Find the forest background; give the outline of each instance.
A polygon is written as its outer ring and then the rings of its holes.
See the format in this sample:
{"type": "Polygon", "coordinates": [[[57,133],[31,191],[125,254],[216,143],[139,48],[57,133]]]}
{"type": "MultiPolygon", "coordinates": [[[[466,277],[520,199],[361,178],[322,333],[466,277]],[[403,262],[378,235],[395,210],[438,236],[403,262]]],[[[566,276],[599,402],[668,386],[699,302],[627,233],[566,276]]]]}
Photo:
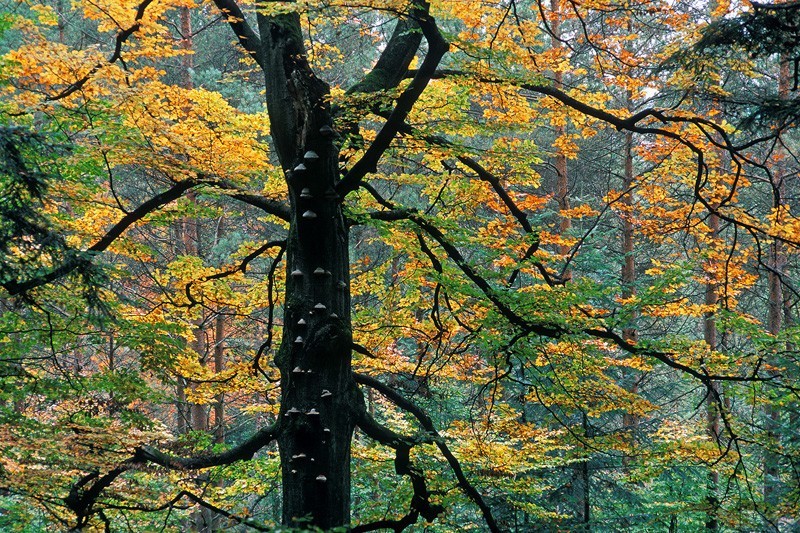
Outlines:
{"type": "Polygon", "coordinates": [[[0,528],[6,531],[88,530],[125,531],[233,530],[600,531],[796,530],[800,520],[797,264],[800,231],[795,123],[800,4],[670,0],[404,1],[2,0],[0,20],[0,528]]]}

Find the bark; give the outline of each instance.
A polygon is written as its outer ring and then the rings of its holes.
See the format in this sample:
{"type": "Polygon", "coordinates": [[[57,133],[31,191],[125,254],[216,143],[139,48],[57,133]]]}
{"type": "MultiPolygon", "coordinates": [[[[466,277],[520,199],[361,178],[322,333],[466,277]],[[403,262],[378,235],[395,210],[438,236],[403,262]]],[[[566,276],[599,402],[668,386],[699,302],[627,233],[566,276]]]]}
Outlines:
{"type": "MultiPolygon", "coordinates": [[[[194,431],[204,431],[208,430],[208,412],[205,404],[191,403],[190,408],[190,429],[194,431]]],[[[195,339],[193,348],[198,355],[198,358],[201,365],[206,365],[206,345],[205,332],[203,326],[205,320],[201,317],[196,322],[196,326],[194,330],[195,339]]],[[[190,388],[193,392],[197,391],[198,383],[190,382],[190,388]]]]}
{"type": "Polygon", "coordinates": [[[187,382],[185,378],[177,375],[176,384],[176,395],[175,406],[176,410],[175,414],[176,426],[176,432],[180,435],[187,433],[189,429],[189,422],[190,416],[187,402],[186,393],[187,382]]]}
{"type": "MultiPolygon", "coordinates": [[[[185,89],[190,89],[194,88],[191,73],[194,65],[192,52],[194,44],[190,9],[184,6],[180,8],[180,32],[181,38],[180,47],[187,52],[181,58],[180,86],[185,89]]],[[[186,255],[201,256],[200,240],[201,222],[196,218],[187,218],[183,224],[184,251],[186,255]]],[[[214,514],[209,507],[198,505],[192,516],[191,530],[201,533],[210,533],[214,531],[214,514]]],[[[207,407],[203,404],[193,403],[189,406],[189,429],[196,431],[207,431],[209,427],[209,416],[207,407]]],[[[201,365],[206,364],[207,347],[204,312],[196,321],[196,327],[194,331],[194,349],[197,354],[201,365]]],[[[191,202],[196,201],[196,194],[192,190],[186,195],[191,202]]],[[[190,390],[197,391],[198,383],[189,383],[190,390]]],[[[199,479],[206,481],[207,477],[204,473],[199,479]]],[[[185,389],[182,393],[185,401],[185,389]]]]}
{"type": "MultiPolygon", "coordinates": [[[[716,530],[720,527],[717,514],[720,503],[717,494],[719,483],[719,472],[712,466],[709,471],[708,476],[706,503],[708,507],[705,526],[709,530],[716,530]]],[[[707,432],[712,441],[718,442],[720,435],[720,414],[717,399],[720,393],[718,382],[710,382],[706,400],[707,432]]],[[[716,316],[715,311],[709,310],[704,313],[704,339],[710,351],[716,350],[718,346],[716,316]]],[[[718,302],[718,284],[713,280],[709,280],[705,287],[704,304],[715,309],[718,302]]],[[[720,221],[718,216],[713,213],[709,217],[709,230],[712,241],[717,238],[720,230],[720,221]]]]}
{"type": "Polygon", "coordinates": [[[57,17],[58,42],[65,45],[65,19],[64,15],[65,7],[65,0],[57,0],[55,5],[55,9],[57,17]]]}
{"type": "MultiPolygon", "coordinates": [[[[184,434],[193,429],[197,429],[197,419],[200,413],[196,411],[198,406],[187,404],[186,387],[191,387],[190,382],[180,375],[177,378],[177,395],[176,414],[178,422],[177,430],[179,434],[184,434]]],[[[193,56],[188,52],[192,50],[191,29],[191,14],[188,7],[181,7],[180,12],[180,30],[181,38],[180,47],[187,52],[181,58],[181,67],[180,80],[181,86],[188,89],[192,87],[191,70],[193,63],[193,56]]],[[[184,253],[189,254],[194,250],[191,232],[196,229],[191,220],[184,220],[179,229],[183,243],[184,253]]],[[[201,331],[195,330],[195,348],[198,354],[203,353],[199,350],[201,343],[200,339],[201,331]]]]}
{"type": "MultiPolygon", "coordinates": [[[[629,298],[635,295],[635,289],[634,285],[636,280],[634,248],[634,226],[628,215],[622,219],[622,241],[623,263],[621,271],[621,278],[623,287],[622,292],[623,298],[629,298]]],[[[633,190],[634,180],[633,157],[633,134],[628,131],[625,135],[624,156],[624,176],[623,187],[624,195],[620,201],[625,207],[630,209],[633,205],[633,190]]],[[[639,335],[634,327],[625,327],[623,331],[623,338],[634,343],[639,335]]]]}
{"type": "MultiPolygon", "coordinates": [[[[591,531],[591,481],[590,462],[588,457],[576,463],[574,467],[575,471],[573,485],[572,484],[577,525],[575,529],[579,531],[586,532],[591,531]]],[[[592,435],[592,429],[588,423],[588,417],[584,413],[582,416],[582,425],[584,434],[586,439],[591,439],[592,435]]],[[[578,447],[584,448],[582,444],[578,447]]]]}
{"type": "MultiPolygon", "coordinates": [[[[634,248],[634,227],[629,215],[622,218],[622,243],[623,263],[621,269],[622,297],[626,299],[635,295],[635,284],[636,278],[634,248]]],[[[625,133],[624,160],[623,196],[620,202],[630,211],[633,205],[634,170],[633,165],[633,135],[630,131],[625,133]]],[[[635,436],[639,423],[639,416],[626,412],[623,416],[623,429],[629,436],[631,446],[635,445],[635,436]]],[[[631,380],[628,390],[633,394],[637,394],[639,389],[639,373],[633,370],[625,374],[625,381],[631,380]]],[[[623,329],[622,336],[625,341],[635,344],[638,338],[638,331],[631,325],[623,329]]],[[[631,457],[626,454],[623,458],[623,466],[630,466],[631,457]]],[[[631,94],[629,90],[627,94],[628,108],[632,109],[631,94]]]]}
{"type": "MultiPolygon", "coordinates": [[[[225,318],[224,314],[225,308],[220,308],[217,312],[214,322],[214,334],[213,355],[214,371],[218,375],[224,370],[225,362],[225,341],[226,339],[225,318]]],[[[215,442],[221,444],[225,442],[225,422],[224,418],[225,414],[225,398],[224,393],[218,393],[215,398],[215,402],[213,407],[214,419],[214,424],[213,428],[215,437],[215,442]]],[[[215,246],[218,245],[224,230],[224,215],[218,219],[215,234],[215,246]]]]}
{"type": "MultiPolygon", "coordinates": [[[[567,158],[561,151],[557,151],[554,160],[554,165],[556,172],[555,198],[559,209],[558,234],[563,237],[568,233],[571,227],[571,220],[569,216],[564,216],[560,213],[570,208],[569,196],[569,179],[567,167],[567,158]]],[[[553,14],[553,20],[550,25],[553,38],[553,48],[561,48],[560,9],[560,0],[551,0],[551,7],[553,14]]],[[[553,87],[558,90],[563,90],[563,74],[560,70],[553,73],[553,87]]],[[[563,244],[558,246],[557,253],[568,258],[572,247],[563,244]]],[[[565,126],[558,124],[555,128],[555,138],[562,137],[566,132],[565,126]]],[[[569,280],[571,276],[571,270],[566,266],[562,275],[562,279],[569,280]]]]}
{"type": "MultiPolygon", "coordinates": [[[[572,489],[573,493],[575,519],[582,531],[590,531],[590,489],[591,483],[588,459],[574,463],[574,468],[572,489]]],[[[566,156],[558,149],[553,162],[556,173],[556,181],[554,194],[559,212],[557,234],[563,238],[567,237],[571,226],[571,220],[569,216],[565,216],[564,212],[570,208],[569,193],[569,179],[566,156]]],[[[552,48],[561,49],[561,23],[562,9],[560,0],[551,0],[552,20],[550,24],[550,29],[552,36],[552,48]]],[[[563,90],[563,73],[556,70],[553,74],[553,87],[558,90],[563,90]]],[[[559,244],[557,248],[557,253],[566,259],[570,255],[571,247],[565,244],[559,244]]],[[[567,261],[561,274],[561,279],[565,281],[571,280],[572,272],[567,261]]],[[[566,127],[560,124],[553,128],[556,140],[566,134],[566,127]]],[[[587,424],[587,419],[584,413],[582,420],[585,431],[587,424]]]]}
{"type": "Polygon", "coordinates": [[[303,45],[299,18],[295,13],[273,17],[257,16],[267,88],[267,103],[274,143],[280,163],[285,170],[290,202],[290,224],[287,241],[287,274],[283,340],[275,359],[281,375],[280,431],[277,436],[282,467],[283,498],[282,523],[288,526],[311,525],[324,529],[349,525],[350,493],[350,447],[355,419],[350,407],[358,404],[359,392],[352,378],[349,279],[348,234],[339,199],[334,190],[338,176],[338,150],[332,141],[328,86],[310,70],[303,45]]]}
{"type": "MultiPolygon", "coordinates": [[[[221,373],[224,369],[224,353],[225,331],[225,322],[223,314],[218,314],[215,320],[214,369],[217,374],[221,373]]],[[[225,430],[224,417],[225,411],[224,398],[224,394],[221,393],[216,396],[216,401],[214,405],[214,425],[215,441],[218,443],[224,443],[225,439],[225,430]]]]}
{"type": "MultiPolygon", "coordinates": [[[[275,360],[281,374],[282,404],[277,438],[282,464],[283,499],[282,520],[285,526],[310,525],[324,529],[349,525],[350,493],[350,444],[363,396],[353,378],[351,367],[352,334],[349,283],[348,228],[342,213],[340,197],[357,188],[366,174],[373,171],[433,74],[447,46],[427,12],[427,2],[412,7],[413,18],[430,45],[417,75],[397,99],[395,108],[365,153],[341,181],[338,177],[338,148],[333,144],[332,113],[329,104],[329,86],[316,77],[308,64],[297,13],[270,17],[258,14],[258,47],[248,49],[259,61],[266,75],[266,98],[275,149],[286,176],[290,206],[286,254],[287,274],[283,340],[275,360]]],[[[376,66],[380,73],[353,91],[388,83],[397,83],[403,76],[421,41],[408,33],[410,21],[401,21],[376,66]]],[[[216,0],[217,5],[234,12],[233,2],[216,0]]],[[[246,48],[254,46],[255,38],[239,39],[246,48]]],[[[237,35],[252,35],[246,31],[237,35]]]]}
{"type": "MultiPolygon", "coordinates": [[[[775,238],[770,244],[767,262],[768,272],[768,332],[774,336],[778,336],[783,328],[784,299],[782,277],[787,264],[786,245],[775,238]]],[[[767,434],[764,467],[763,496],[768,516],[777,504],[779,499],[779,472],[778,455],[774,450],[779,447],[778,429],[780,424],[780,412],[776,406],[768,405],[766,409],[766,424],[767,434]]],[[[775,154],[776,163],[773,169],[771,180],[775,210],[786,209],[785,162],[787,154],[779,141],[775,154]]],[[[778,81],[778,94],[780,99],[789,99],[789,60],[784,54],[781,59],[778,81]]]]}

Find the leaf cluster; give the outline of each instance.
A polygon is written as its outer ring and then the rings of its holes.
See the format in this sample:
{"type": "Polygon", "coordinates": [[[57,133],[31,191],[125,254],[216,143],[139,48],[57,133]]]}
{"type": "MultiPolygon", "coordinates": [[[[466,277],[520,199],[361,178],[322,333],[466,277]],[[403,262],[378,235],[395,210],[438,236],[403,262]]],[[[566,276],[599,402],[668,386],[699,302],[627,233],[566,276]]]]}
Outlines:
{"type": "MultiPolygon", "coordinates": [[[[682,50],[669,59],[664,66],[668,68],[688,68],[699,73],[707,69],[709,60],[715,64],[733,59],[738,54],[746,55],[750,60],[764,59],[777,54],[781,63],[793,66],[793,90],[797,90],[800,73],[800,2],[793,1],[784,3],[763,4],[754,2],[751,10],[732,18],[721,18],[709,24],[702,32],[701,38],[689,47],[682,50]]],[[[742,121],[739,125],[741,129],[763,128],[776,123],[783,130],[800,117],[800,106],[792,100],[768,96],[759,101],[746,103],[742,121]]]]}
{"type": "Polygon", "coordinates": [[[104,279],[101,271],[84,253],[69,246],[64,235],[56,231],[43,213],[46,192],[50,183],[59,177],[56,168],[47,164],[47,158],[63,155],[65,148],[52,143],[44,136],[29,132],[19,127],[3,126],[0,130],[0,254],[0,284],[7,288],[14,288],[25,281],[47,272],[55,265],[76,265],[75,271],[81,279],[84,297],[91,308],[102,308],[98,291],[104,279]]]}

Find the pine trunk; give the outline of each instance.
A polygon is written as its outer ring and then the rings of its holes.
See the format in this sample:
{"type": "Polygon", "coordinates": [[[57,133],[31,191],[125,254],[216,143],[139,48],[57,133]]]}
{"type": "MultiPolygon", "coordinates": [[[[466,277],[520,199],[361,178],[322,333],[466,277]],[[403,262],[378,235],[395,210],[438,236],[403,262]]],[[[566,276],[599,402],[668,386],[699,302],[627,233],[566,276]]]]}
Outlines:
{"type": "MultiPolygon", "coordinates": [[[[715,531],[720,527],[717,514],[719,506],[719,500],[717,496],[719,481],[719,472],[713,466],[708,472],[707,495],[707,504],[706,529],[715,531]]],[[[717,399],[719,392],[719,386],[716,382],[712,382],[708,391],[706,400],[707,432],[709,436],[714,442],[718,441],[720,434],[720,414],[717,399]]],[[[717,350],[717,328],[715,311],[709,310],[704,315],[704,338],[709,350],[717,350]]],[[[716,308],[718,301],[718,287],[715,280],[711,279],[706,284],[704,302],[706,306],[716,308]]],[[[720,227],[720,221],[718,216],[712,213],[709,217],[709,228],[712,241],[718,238],[720,227]]]]}
{"type": "MultiPolygon", "coordinates": [[[[787,262],[785,245],[775,238],[770,245],[768,262],[769,266],[768,279],[768,330],[771,335],[778,336],[783,326],[784,301],[782,276],[787,262]]],[[[780,438],[778,431],[780,424],[780,412],[777,407],[769,405],[766,410],[767,448],[764,459],[764,478],[763,493],[768,515],[773,511],[778,502],[779,480],[778,455],[775,450],[780,447],[780,438]]],[[[785,170],[787,154],[781,143],[777,143],[775,157],[776,163],[773,169],[771,182],[778,224],[785,217],[786,203],[785,170]]],[[[789,98],[790,79],[788,58],[784,55],[781,59],[778,81],[778,97],[784,100],[789,98]]]]}
{"type": "MultiPolygon", "coordinates": [[[[627,208],[627,213],[622,219],[622,244],[623,262],[621,270],[622,292],[622,298],[629,299],[635,295],[635,284],[636,280],[634,248],[634,226],[630,217],[633,204],[634,171],[633,166],[633,133],[626,133],[624,151],[624,169],[623,196],[620,202],[627,208]]],[[[630,442],[632,449],[635,444],[635,436],[639,423],[639,417],[632,413],[624,413],[623,418],[623,430],[630,435],[630,442]]],[[[625,381],[629,392],[636,395],[639,391],[640,375],[638,371],[632,370],[625,373],[625,381]]],[[[632,324],[623,329],[623,338],[634,345],[638,338],[638,332],[632,324]]],[[[626,454],[623,458],[623,466],[629,466],[631,457],[626,454]]],[[[632,107],[629,91],[628,96],[628,105],[632,107]]]]}

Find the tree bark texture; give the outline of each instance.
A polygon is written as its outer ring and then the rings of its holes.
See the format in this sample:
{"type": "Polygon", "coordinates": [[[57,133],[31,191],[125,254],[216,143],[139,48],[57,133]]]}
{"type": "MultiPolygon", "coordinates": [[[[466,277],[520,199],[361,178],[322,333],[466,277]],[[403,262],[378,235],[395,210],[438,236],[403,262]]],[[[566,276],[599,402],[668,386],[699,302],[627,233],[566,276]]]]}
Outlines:
{"type": "Polygon", "coordinates": [[[358,403],[360,393],[352,377],[348,237],[340,201],[334,190],[338,177],[338,148],[333,144],[328,85],[315,76],[308,64],[303,44],[299,18],[295,13],[273,17],[258,16],[267,89],[266,96],[274,144],[287,181],[290,204],[290,224],[287,242],[287,274],[283,340],[275,359],[280,372],[282,392],[278,440],[282,466],[283,492],[282,522],[288,526],[312,525],[324,529],[348,524],[350,503],[350,446],[355,420],[352,410],[358,403]]]}
{"type": "MultiPolygon", "coordinates": [[[[783,328],[784,301],[783,278],[787,263],[786,245],[775,238],[770,244],[767,261],[768,273],[768,332],[774,336],[778,336],[783,328]]],[[[766,410],[767,446],[764,459],[764,472],[763,497],[769,514],[777,505],[780,488],[779,471],[779,454],[775,451],[780,445],[779,429],[781,424],[781,413],[775,406],[769,405],[766,410]]],[[[773,196],[773,207],[779,212],[787,210],[786,195],[786,159],[788,155],[781,141],[776,148],[775,157],[776,163],[772,170],[771,181],[773,196]]],[[[778,97],[783,100],[789,99],[790,76],[789,69],[789,58],[783,54],[778,75],[778,97]]]]}
{"type": "MultiPolygon", "coordinates": [[[[634,183],[633,148],[633,135],[630,131],[625,134],[624,154],[623,196],[620,201],[627,209],[626,215],[622,217],[622,243],[623,263],[621,267],[622,297],[628,299],[634,296],[636,292],[635,284],[636,280],[634,234],[634,227],[631,215],[634,203],[633,195],[634,183]]],[[[636,435],[639,425],[639,417],[636,413],[625,412],[623,416],[622,424],[630,443],[632,453],[636,442],[636,435]]],[[[623,380],[628,391],[635,395],[639,393],[639,385],[642,378],[641,372],[632,369],[624,371],[623,380]]],[[[638,339],[638,332],[633,323],[623,329],[622,336],[628,342],[635,344],[638,339]]],[[[624,467],[630,466],[633,454],[623,455],[622,462],[624,467]]],[[[633,107],[630,90],[627,96],[629,110],[633,107]]]]}
{"type": "MultiPolygon", "coordinates": [[[[563,214],[570,208],[569,189],[569,180],[566,155],[557,148],[554,160],[554,166],[556,173],[555,197],[559,212],[557,233],[562,237],[566,236],[572,226],[570,217],[563,214]]],[[[561,13],[560,0],[551,0],[551,7],[553,14],[553,19],[550,25],[553,39],[552,48],[561,49],[561,13]]],[[[553,75],[553,87],[559,90],[563,90],[563,72],[557,70],[553,75]]],[[[568,258],[572,247],[561,243],[557,249],[559,255],[568,258]]],[[[560,124],[554,127],[554,133],[556,140],[566,134],[566,127],[560,124]]],[[[568,280],[572,278],[571,269],[565,266],[562,278],[568,280]]]]}
{"type": "MultiPolygon", "coordinates": [[[[717,531],[719,527],[718,512],[720,503],[718,498],[719,474],[718,470],[713,466],[709,469],[707,488],[708,493],[706,498],[708,507],[705,525],[707,530],[717,531]]],[[[720,438],[720,414],[717,399],[720,393],[719,383],[710,382],[706,400],[707,432],[712,442],[718,442],[720,438]]],[[[715,311],[709,310],[704,313],[703,326],[704,339],[710,351],[716,350],[718,346],[718,335],[715,311]]],[[[719,299],[718,294],[718,285],[715,280],[709,280],[705,287],[704,302],[707,306],[716,308],[719,299]]],[[[709,229],[711,239],[714,240],[718,238],[720,230],[720,220],[716,214],[712,213],[709,216],[709,229]]]]}

